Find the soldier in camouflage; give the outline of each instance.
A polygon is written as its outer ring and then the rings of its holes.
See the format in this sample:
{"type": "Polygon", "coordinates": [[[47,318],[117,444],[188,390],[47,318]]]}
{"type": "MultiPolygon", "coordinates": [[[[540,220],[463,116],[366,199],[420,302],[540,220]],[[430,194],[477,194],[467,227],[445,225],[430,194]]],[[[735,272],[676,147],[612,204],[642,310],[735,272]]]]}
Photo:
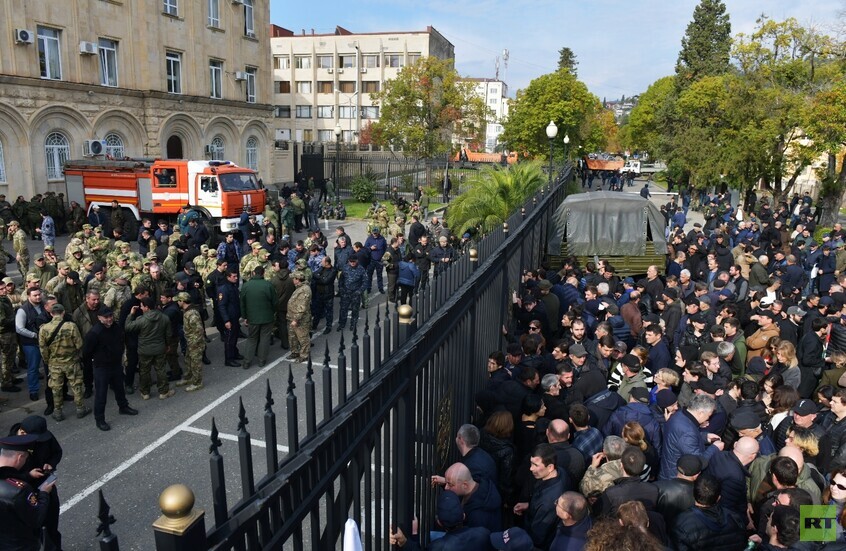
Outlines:
{"type": "Polygon", "coordinates": [[[1,382],[0,390],[8,392],[19,392],[21,388],[15,385],[12,370],[17,350],[17,340],[15,334],[15,308],[7,295],[8,291],[8,287],[4,284],[0,284],[0,384],[1,382]]]}
{"type": "Polygon", "coordinates": [[[132,293],[129,284],[131,277],[129,273],[122,273],[115,276],[112,280],[107,291],[105,293],[103,300],[104,304],[115,311],[120,312],[124,303],[132,297],[132,293]]]}
{"type": "Polygon", "coordinates": [[[27,237],[20,224],[17,220],[12,220],[8,226],[8,233],[11,237],[19,270],[22,275],[26,273],[29,269],[30,259],[30,254],[26,243],[27,237]]]}
{"type": "Polygon", "coordinates": [[[310,351],[310,330],[312,321],[311,312],[311,288],[306,282],[304,271],[297,270],[291,275],[296,287],[288,303],[287,318],[289,325],[289,338],[291,350],[291,360],[304,362],[309,359],[310,351]]]}
{"type": "Polygon", "coordinates": [[[80,352],[82,348],[83,342],[80,332],[75,324],[65,319],[65,309],[62,305],[57,303],[51,307],[52,320],[41,327],[39,331],[38,341],[45,364],[49,366],[49,385],[53,395],[54,408],[53,417],[56,421],[64,420],[63,408],[64,398],[63,386],[66,380],[73,393],[77,412],[77,418],[82,418],[92,412],[83,402],[83,379],[80,361],[80,352]]]}
{"type": "MultiPolygon", "coordinates": [[[[183,312],[183,331],[187,346],[185,354],[185,374],[186,392],[192,392],[203,388],[202,375],[202,358],[206,347],[204,327],[199,310],[193,305],[189,294],[185,292],[180,292],[174,298],[183,312]]],[[[176,386],[181,386],[182,381],[178,381],[176,386]]]]}

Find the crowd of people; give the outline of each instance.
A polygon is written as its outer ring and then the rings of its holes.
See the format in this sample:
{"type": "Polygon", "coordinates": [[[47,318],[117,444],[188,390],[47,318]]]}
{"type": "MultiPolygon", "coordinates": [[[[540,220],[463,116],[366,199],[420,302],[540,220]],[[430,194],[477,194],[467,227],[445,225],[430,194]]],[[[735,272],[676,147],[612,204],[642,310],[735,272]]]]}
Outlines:
{"type": "MultiPolygon", "coordinates": [[[[512,303],[512,325],[503,328],[508,345],[487,357],[487,383],[475,397],[478,414],[456,433],[459,462],[431,478],[440,487],[434,510],[420,513],[435,516],[430,549],[505,549],[513,551],[603,549],[797,549],[842,549],[846,544],[846,233],[839,223],[816,240],[812,202],[808,195],[780,204],[762,201],[734,208],[727,196],[713,195],[701,199],[705,223],[686,224],[687,205],[665,204],[669,249],[666,266],[651,266],[644,278],[621,277],[606,260],[579,265],[573,256],[560,265],[526,269],[512,303]],[[800,541],[800,506],[829,505],[835,519],[827,541],[800,541]]],[[[389,535],[394,545],[420,548],[416,526],[397,529],[389,535]]]]}

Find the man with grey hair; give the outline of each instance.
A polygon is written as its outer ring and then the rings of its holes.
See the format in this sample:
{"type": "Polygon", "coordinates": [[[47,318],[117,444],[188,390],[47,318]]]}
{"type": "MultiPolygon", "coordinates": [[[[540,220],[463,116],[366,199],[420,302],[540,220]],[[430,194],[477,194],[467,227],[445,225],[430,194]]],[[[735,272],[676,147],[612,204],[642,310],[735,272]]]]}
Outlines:
{"type": "Polygon", "coordinates": [[[700,427],[706,426],[716,407],[716,401],[711,397],[704,394],[697,394],[692,399],[688,407],[673,414],[664,426],[664,437],[661,458],[660,479],[670,479],[675,477],[678,459],[683,455],[688,454],[697,455],[707,459],[723,449],[724,444],[716,434],[709,433],[704,436],[700,431],[700,427]]]}
{"type": "MultiPolygon", "coordinates": [[[[457,431],[455,442],[461,456],[460,460],[471,472],[474,480],[478,481],[482,478],[488,478],[494,484],[498,481],[496,464],[491,456],[484,450],[478,447],[480,440],[480,433],[478,428],[471,424],[464,424],[457,431]]],[[[447,482],[443,476],[434,475],[430,478],[432,485],[443,485],[447,482]]]]}
{"type": "Polygon", "coordinates": [[[597,496],[613,485],[615,480],[625,476],[622,465],[621,457],[627,446],[626,442],[620,436],[606,436],[603,445],[603,450],[593,455],[591,462],[580,484],[580,492],[589,498],[593,495],[597,496]]]}
{"type": "Polygon", "coordinates": [[[765,254],[758,257],[758,262],[753,264],[750,268],[749,277],[749,289],[765,293],[767,287],[770,285],[767,267],[769,260],[765,254]]]}

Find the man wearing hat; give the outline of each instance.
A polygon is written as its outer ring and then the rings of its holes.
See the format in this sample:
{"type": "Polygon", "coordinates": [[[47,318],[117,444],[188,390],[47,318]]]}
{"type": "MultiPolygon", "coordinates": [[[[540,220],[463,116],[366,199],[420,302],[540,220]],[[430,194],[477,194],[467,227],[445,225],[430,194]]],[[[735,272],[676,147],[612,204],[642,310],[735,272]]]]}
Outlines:
{"type": "MultiPolygon", "coordinates": [[[[748,437],[755,439],[758,443],[759,447],[759,455],[763,456],[776,453],[777,450],[772,438],[762,430],[762,422],[760,418],[754,411],[749,408],[745,408],[730,417],[730,426],[737,434],[739,438],[748,437]]],[[[807,403],[811,400],[805,400],[807,403]]]]}
{"type": "Polygon", "coordinates": [[[18,267],[21,274],[25,274],[29,270],[30,256],[26,241],[27,239],[26,233],[21,229],[20,224],[17,220],[12,220],[8,225],[8,233],[12,242],[18,267]]]}
{"type": "Polygon", "coordinates": [[[189,222],[194,219],[199,219],[199,214],[197,211],[193,210],[190,204],[186,204],[181,209],[181,211],[177,218],[177,224],[182,235],[186,235],[189,228],[189,222]]]}
{"type": "Polygon", "coordinates": [[[780,336],[780,332],[778,326],[775,322],[776,316],[770,310],[763,310],[758,313],[750,317],[758,321],[759,329],[746,339],[747,351],[747,367],[751,359],[762,355],[770,338],[780,336]]]}
{"type": "Polygon", "coordinates": [[[310,286],[306,284],[306,276],[302,271],[298,270],[291,275],[296,288],[288,302],[287,315],[289,326],[289,340],[291,351],[291,361],[307,362],[310,355],[310,333],[312,321],[311,312],[311,301],[312,295],[310,286]]]}
{"type": "Polygon", "coordinates": [[[94,415],[96,426],[103,431],[107,431],[111,428],[105,418],[105,410],[109,388],[111,388],[121,415],[137,416],[138,412],[130,406],[126,397],[122,364],[122,360],[124,352],[124,335],[122,327],[115,322],[113,309],[103,305],[97,312],[97,322],[85,336],[82,349],[82,358],[84,362],[90,362],[93,367],[95,393],[94,398],[94,415]]]}
{"type": "Polygon", "coordinates": [[[362,297],[367,285],[367,272],[359,265],[357,255],[350,255],[345,266],[338,267],[341,271],[338,285],[340,298],[338,329],[343,330],[347,322],[348,312],[350,312],[352,326],[357,326],[362,297]]]}
{"type": "Polygon", "coordinates": [[[174,300],[182,310],[183,316],[183,332],[186,343],[185,362],[185,379],[175,382],[177,387],[186,384],[185,392],[193,392],[203,388],[202,369],[202,360],[206,346],[204,325],[198,309],[193,303],[188,293],[180,292],[175,295],[174,300]]]}
{"type": "Polygon", "coordinates": [[[0,390],[7,392],[20,392],[20,387],[16,385],[16,381],[21,381],[13,376],[12,371],[17,351],[17,341],[15,331],[15,308],[7,295],[8,289],[5,279],[9,279],[4,277],[4,281],[0,282],[0,390]]]}
{"type": "Polygon", "coordinates": [[[49,386],[52,391],[54,407],[53,418],[59,422],[64,420],[63,406],[64,398],[63,386],[66,380],[73,393],[77,418],[82,418],[92,412],[85,404],[83,397],[83,378],[82,371],[79,361],[79,351],[82,347],[83,341],[79,331],[75,324],[65,319],[65,307],[56,302],[51,309],[52,320],[39,328],[38,342],[44,362],[49,368],[49,386]]]}
{"type": "MultiPolygon", "coordinates": [[[[498,551],[536,551],[537,549],[528,533],[520,527],[513,527],[501,532],[494,532],[490,534],[490,542],[494,549],[498,551]]],[[[555,549],[554,544],[550,549],[555,549]]]]}
{"type": "Polygon", "coordinates": [[[0,478],[5,484],[0,485],[0,529],[3,535],[3,543],[6,548],[35,551],[41,548],[41,533],[46,517],[50,498],[55,482],[48,483],[36,489],[21,478],[20,472],[27,460],[38,439],[37,435],[24,435],[22,436],[10,436],[0,439],[0,478]]]}
{"type": "Polygon", "coordinates": [[[690,454],[679,456],[677,463],[677,472],[675,478],[662,480],[658,480],[653,483],[658,489],[658,498],[656,511],[661,514],[668,526],[672,526],[674,520],[678,515],[694,506],[693,487],[695,481],[706,466],[706,462],[698,456],[690,454]]]}

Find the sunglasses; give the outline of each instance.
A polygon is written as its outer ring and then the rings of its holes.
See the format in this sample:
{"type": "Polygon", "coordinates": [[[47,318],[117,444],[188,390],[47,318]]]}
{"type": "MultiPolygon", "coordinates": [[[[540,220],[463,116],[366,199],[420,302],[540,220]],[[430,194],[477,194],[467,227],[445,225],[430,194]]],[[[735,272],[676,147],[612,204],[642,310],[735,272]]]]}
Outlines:
{"type": "Polygon", "coordinates": [[[837,483],[832,480],[832,481],[830,484],[831,486],[836,487],[842,491],[846,491],[846,485],[844,485],[837,483]]]}

